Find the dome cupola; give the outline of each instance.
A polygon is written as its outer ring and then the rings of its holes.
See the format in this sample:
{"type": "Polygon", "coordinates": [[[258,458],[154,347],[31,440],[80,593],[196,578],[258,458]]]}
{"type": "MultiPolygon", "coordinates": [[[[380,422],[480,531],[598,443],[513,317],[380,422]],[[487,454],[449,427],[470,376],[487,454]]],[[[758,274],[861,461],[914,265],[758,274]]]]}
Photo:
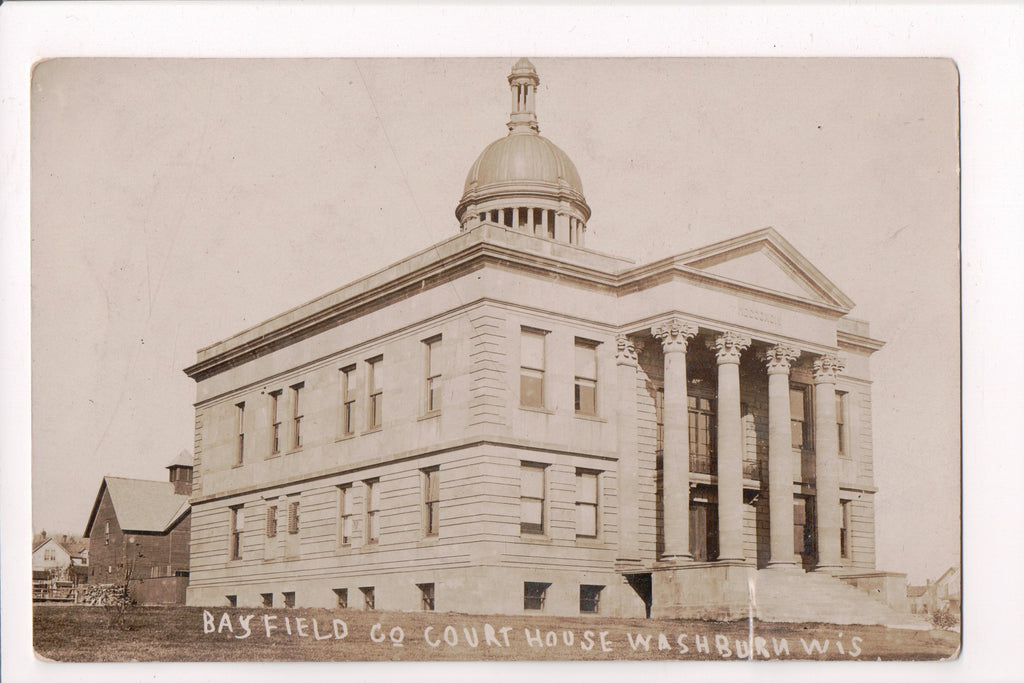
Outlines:
{"type": "Polygon", "coordinates": [[[471,229],[483,222],[495,223],[509,229],[578,246],[584,246],[586,225],[591,213],[583,194],[582,182],[573,163],[561,149],[540,134],[535,110],[536,90],[540,81],[532,63],[524,57],[516,63],[507,79],[511,89],[511,110],[508,135],[488,145],[473,164],[468,174],[463,195],[455,211],[462,231],[471,229]]]}

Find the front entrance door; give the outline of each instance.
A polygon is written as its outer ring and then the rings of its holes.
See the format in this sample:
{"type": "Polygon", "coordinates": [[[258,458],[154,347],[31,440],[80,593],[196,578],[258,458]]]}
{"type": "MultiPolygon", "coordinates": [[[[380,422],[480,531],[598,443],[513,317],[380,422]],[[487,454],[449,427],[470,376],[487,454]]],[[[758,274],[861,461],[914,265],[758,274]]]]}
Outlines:
{"type": "Polygon", "coordinates": [[[794,552],[800,556],[804,571],[810,571],[814,569],[816,562],[815,522],[813,512],[814,508],[812,499],[805,497],[795,497],[794,502],[794,552]]]}
{"type": "Polygon", "coordinates": [[[701,501],[692,501],[690,509],[690,547],[695,561],[711,561],[718,558],[718,524],[717,505],[701,501]]]}

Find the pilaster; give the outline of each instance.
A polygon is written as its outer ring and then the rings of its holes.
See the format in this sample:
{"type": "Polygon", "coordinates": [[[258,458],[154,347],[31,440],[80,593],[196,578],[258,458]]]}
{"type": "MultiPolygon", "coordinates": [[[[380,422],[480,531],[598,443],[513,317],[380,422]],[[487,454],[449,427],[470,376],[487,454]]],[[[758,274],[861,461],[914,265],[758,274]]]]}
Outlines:
{"type": "Polygon", "coordinates": [[[616,387],[617,391],[616,414],[619,495],[618,502],[619,528],[619,547],[616,564],[619,569],[640,564],[639,534],[640,524],[640,491],[638,469],[638,413],[636,391],[637,353],[633,341],[625,336],[617,336],[616,341],[616,387]]]}

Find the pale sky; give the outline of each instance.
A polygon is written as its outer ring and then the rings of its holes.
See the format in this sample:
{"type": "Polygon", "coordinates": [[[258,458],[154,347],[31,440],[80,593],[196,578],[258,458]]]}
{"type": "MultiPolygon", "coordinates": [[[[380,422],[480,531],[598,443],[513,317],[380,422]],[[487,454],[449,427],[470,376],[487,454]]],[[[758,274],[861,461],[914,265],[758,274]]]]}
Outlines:
{"type": "MultiPolygon", "coordinates": [[[[32,86],[33,529],[82,533],[102,475],[164,479],[166,466],[182,448],[192,449],[194,385],[180,370],[194,362],[196,350],[457,233],[453,212],[470,166],[486,144],[505,134],[509,100],[505,78],[515,59],[470,60],[56,60],[38,65],[32,86]]],[[[587,246],[644,262],[768,226],[776,229],[858,304],[851,315],[870,321],[872,335],[887,344],[872,360],[878,568],[905,572],[916,583],[960,562],[958,76],[952,61],[938,59],[740,60],[563,60],[530,55],[541,77],[537,106],[541,132],[575,160],[592,213],[587,246]]]]}

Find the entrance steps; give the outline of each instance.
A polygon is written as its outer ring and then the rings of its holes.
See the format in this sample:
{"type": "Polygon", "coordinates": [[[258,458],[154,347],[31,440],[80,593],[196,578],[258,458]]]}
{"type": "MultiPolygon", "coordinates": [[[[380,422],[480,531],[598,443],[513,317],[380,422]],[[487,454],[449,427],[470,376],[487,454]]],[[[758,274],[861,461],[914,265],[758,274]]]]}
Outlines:
{"type": "Polygon", "coordinates": [[[929,622],[908,613],[900,612],[873,598],[867,593],[826,573],[806,572],[799,569],[779,569],[769,568],[750,572],[750,593],[753,616],[764,622],[821,622],[839,624],[885,625],[896,628],[927,630],[932,628],[929,622]]]}

